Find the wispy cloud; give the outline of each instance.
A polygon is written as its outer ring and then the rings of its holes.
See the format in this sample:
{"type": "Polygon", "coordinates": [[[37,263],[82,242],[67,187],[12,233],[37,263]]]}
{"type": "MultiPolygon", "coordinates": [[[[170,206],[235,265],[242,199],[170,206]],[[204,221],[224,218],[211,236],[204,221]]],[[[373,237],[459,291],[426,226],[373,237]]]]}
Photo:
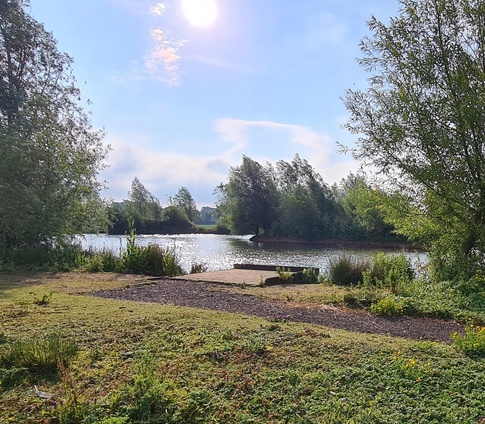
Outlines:
{"type": "Polygon", "coordinates": [[[149,11],[149,14],[156,16],[161,16],[165,13],[166,9],[166,5],[163,3],[157,3],[157,4],[151,7],[149,11]]]}
{"type": "Polygon", "coordinates": [[[101,177],[109,181],[109,190],[106,195],[118,199],[125,199],[132,180],[136,175],[144,185],[164,203],[166,196],[173,195],[183,186],[188,187],[198,206],[211,205],[216,201],[212,193],[218,184],[227,180],[230,167],[240,165],[242,153],[263,164],[267,160],[273,163],[278,160],[291,160],[296,152],[304,158],[319,172],[327,183],[331,184],[348,175],[349,171],[357,172],[359,165],[349,157],[336,155],[336,146],[327,134],[320,134],[304,126],[267,121],[255,121],[225,118],[215,121],[214,130],[219,136],[219,146],[215,141],[213,148],[207,150],[207,155],[199,155],[188,150],[178,152],[161,150],[150,136],[142,134],[111,136],[106,140],[113,148],[109,158],[110,167],[103,171],[101,177]],[[284,135],[278,138],[278,148],[271,151],[271,157],[261,156],[259,141],[253,138],[255,128],[284,135]]]}
{"type": "Polygon", "coordinates": [[[109,182],[109,189],[106,195],[118,200],[126,198],[131,182],[136,175],[146,187],[165,204],[168,196],[174,195],[182,185],[187,187],[196,201],[198,207],[212,204],[216,201],[212,194],[216,186],[226,179],[231,163],[220,157],[203,156],[187,153],[177,153],[162,151],[156,148],[148,136],[141,134],[134,134],[130,136],[108,136],[107,142],[111,144],[113,149],[108,159],[110,167],[103,171],[101,177],[109,182]],[[132,140],[137,140],[136,144],[132,140]]]}
{"type": "Polygon", "coordinates": [[[179,49],[184,45],[184,41],[179,41],[169,36],[160,28],[151,30],[150,35],[153,45],[151,50],[144,60],[145,71],[154,78],[160,82],[164,83],[171,86],[176,86],[180,85],[179,65],[180,59],[179,49]]]}
{"type": "Polygon", "coordinates": [[[349,157],[336,155],[337,147],[328,134],[320,134],[304,126],[267,121],[251,121],[226,118],[215,121],[214,129],[222,139],[231,145],[222,155],[227,163],[238,163],[243,153],[258,161],[290,160],[291,157],[282,157],[282,151],[292,151],[294,156],[296,152],[309,161],[322,176],[326,182],[333,183],[348,175],[349,171],[357,172],[359,164],[349,157]],[[272,152],[273,157],[258,157],[254,155],[258,142],[250,137],[250,130],[255,128],[286,132],[286,147],[284,140],[277,150],[272,152]]]}
{"type": "Polygon", "coordinates": [[[241,152],[244,148],[250,146],[251,141],[246,132],[251,128],[262,128],[272,130],[283,130],[287,132],[289,142],[311,151],[313,153],[319,153],[326,154],[329,149],[330,140],[328,136],[318,134],[304,126],[266,121],[250,121],[226,118],[215,121],[215,131],[221,135],[222,139],[231,143],[234,146],[225,153],[232,155],[237,152],[241,152]]]}
{"type": "MultiPolygon", "coordinates": [[[[150,79],[169,86],[179,86],[181,83],[179,68],[181,58],[180,49],[185,45],[186,41],[172,37],[167,30],[164,20],[171,18],[166,15],[172,10],[164,3],[151,0],[116,0],[120,2],[117,6],[123,8],[143,22],[143,28],[152,27],[146,34],[148,44],[143,55],[132,60],[130,64],[130,68],[125,72],[117,72],[112,75],[112,81],[117,84],[129,85],[145,79],[150,79]]],[[[114,2],[115,0],[109,0],[107,1],[114,2]]]]}

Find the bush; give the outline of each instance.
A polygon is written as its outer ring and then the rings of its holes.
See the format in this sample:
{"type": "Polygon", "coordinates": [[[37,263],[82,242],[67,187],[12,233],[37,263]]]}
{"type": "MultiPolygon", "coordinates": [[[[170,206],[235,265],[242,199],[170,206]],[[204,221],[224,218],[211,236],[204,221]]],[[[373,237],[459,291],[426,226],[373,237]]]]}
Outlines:
{"type": "Polygon", "coordinates": [[[456,332],[452,334],[452,338],[455,346],[461,350],[466,354],[470,356],[485,356],[485,327],[470,325],[465,327],[465,335],[460,335],[456,332]]]}
{"type": "Polygon", "coordinates": [[[313,268],[305,268],[302,273],[301,283],[306,284],[314,284],[319,282],[319,277],[317,271],[313,268]]]}
{"type": "Polygon", "coordinates": [[[126,250],[122,254],[120,267],[137,273],[156,276],[169,275],[178,275],[183,272],[178,262],[174,249],[164,248],[155,244],[150,244],[146,246],[138,246],[136,243],[136,238],[134,230],[132,229],[128,238],[126,250]]]}
{"type": "Polygon", "coordinates": [[[337,285],[348,286],[357,284],[362,281],[362,272],[370,268],[370,264],[368,261],[357,258],[353,256],[348,256],[344,254],[343,255],[339,255],[337,259],[330,259],[329,264],[329,278],[331,282],[337,285]]]}
{"type": "Polygon", "coordinates": [[[390,288],[395,294],[404,288],[401,286],[408,284],[414,277],[414,272],[408,260],[403,254],[399,255],[387,255],[380,251],[375,258],[371,270],[371,276],[375,284],[390,288]]]}
{"type": "Polygon", "coordinates": [[[371,313],[378,315],[394,316],[403,314],[404,310],[404,306],[403,302],[399,301],[392,297],[388,296],[380,300],[376,303],[373,303],[370,308],[371,313]]]}
{"type": "Polygon", "coordinates": [[[287,270],[283,267],[276,267],[276,271],[278,275],[279,280],[283,282],[292,282],[294,274],[289,270],[287,270]]]}

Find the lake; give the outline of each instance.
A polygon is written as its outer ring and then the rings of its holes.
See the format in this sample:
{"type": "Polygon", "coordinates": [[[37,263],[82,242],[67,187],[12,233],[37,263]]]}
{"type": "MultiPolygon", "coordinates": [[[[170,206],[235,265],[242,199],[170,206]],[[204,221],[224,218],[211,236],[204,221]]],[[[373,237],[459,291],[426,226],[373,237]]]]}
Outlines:
{"type": "MultiPolygon", "coordinates": [[[[321,273],[326,272],[330,260],[344,253],[364,258],[371,258],[379,251],[384,249],[370,250],[340,249],[303,245],[279,245],[250,242],[250,236],[239,236],[204,234],[184,234],[182,235],[137,235],[137,244],[143,246],[151,243],[174,249],[181,265],[185,271],[190,272],[192,264],[203,264],[210,271],[214,271],[232,268],[235,263],[247,263],[268,265],[314,267],[318,267],[321,273]]],[[[127,236],[123,236],[86,234],[79,240],[84,248],[100,249],[107,248],[117,253],[126,246],[127,236]]],[[[427,262],[426,254],[422,252],[404,252],[415,268],[427,262]]],[[[388,251],[392,253],[400,253],[396,251],[388,251]]]]}

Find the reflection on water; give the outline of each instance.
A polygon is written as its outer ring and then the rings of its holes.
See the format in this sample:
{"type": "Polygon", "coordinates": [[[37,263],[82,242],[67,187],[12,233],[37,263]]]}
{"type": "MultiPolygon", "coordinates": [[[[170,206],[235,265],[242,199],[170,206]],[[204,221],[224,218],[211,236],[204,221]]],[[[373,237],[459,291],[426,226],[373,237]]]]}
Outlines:
{"type": "MultiPolygon", "coordinates": [[[[323,248],[316,246],[284,245],[265,245],[261,243],[254,243],[249,240],[250,236],[238,236],[195,234],[187,235],[141,235],[136,237],[138,245],[157,244],[163,247],[174,248],[183,269],[189,273],[192,264],[202,264],[206,266],[208,271],[213,271],[232,268],[235,263],[246,263],[287,266],[318,267],[322,273],[328,268],[329,259],[336,257],[345,251],[341,249],[329,248],[323,248]]],[[[126,246],[126,236],[98,235],[87,234],[80,240],[83,247],[97,249],[108,248],[116,253],[126,246]]],[[[405,252],[413,264],[424,263],[428,260],[424,253],[405,252]]],[[[345,250],[346,254],[362,257],[373,257],[378,250],[345,250]]]]}

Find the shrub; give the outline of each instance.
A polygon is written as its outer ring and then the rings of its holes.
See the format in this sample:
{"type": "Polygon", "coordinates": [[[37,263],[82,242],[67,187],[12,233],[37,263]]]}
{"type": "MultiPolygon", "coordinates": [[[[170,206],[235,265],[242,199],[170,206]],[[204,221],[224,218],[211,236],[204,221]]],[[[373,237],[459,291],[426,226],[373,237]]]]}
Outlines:
{"type": "Polygon", "coordinates": [[[279,280],[285,282],[291,282],[293,279],[293,274],[291,271],[287,270],[283,267],[277,267],[276,270],[279,280]]]}
{"type": "Polygon", "coordinates": [[[362,272],[371,267],[368,261],[357,258],[353,256],[348,256],[344,254],[335,259],[330,259],[329,264],[329,278],[334,284],[346,286],[355,285],[362,281],[362,272]]]}
{"type": "Polygon", "coordinates": [[[479,268],[472,277],[465,281],[458,283],[456,287],[461,293],[467,296],[477,293],[485,291],[485,275],[479,268]]]}
{"type": "Polygon", "coordinates": [[[318,282],[319,281],[319,277],[317,271],[313,268],[306,268],[302,271],[302,275],[301,282],[304,284],[314,284],[318,282]]]}
{"type": "Polygon", "coordinates": [[[387,255],[380,251],[375,258],[371,270],[371,276],[375,283],[376,284],[391,288],[394,293],[397,293],[402,288],[401,286],[409,283],[414,277],[414,272],[408,260],[403,254],[397,255],[387,255]]]}
{"type": "Polygon", "coordinates": [[[399,301],[392,297],[388,296],[378,301],[377,303],[373,303],[370,308],[371,313],[378,315],[383,315],[390,316],[401,315],[404,311],[404,306],[403,302],[399,301]]]}
{"type": "Polygon", "coordinates": [[[206,272],[208,268],[207,265],[206,265],[199,263],[195,263],[191,265],[191,269],[190,274],[194,274],[206,272]]]}
{"type": "Polygon", "coordinates": [[[465,327],[465,335],[461,335],[456,332],[452,334],[452,339],[456,347],[463,351],[466,354],[470,356],[485,356],[485,327],[470,325],[465,327]]]}
{"type": "Polygon", "coordinates": [[[178,275],[183,272],[178,262],[174,249],[164,248],[155,244],[151,244],[142,247],[137,245],[135,231],[132,229],[127,239],[127,243],[126,250],[122,253],[121,260],[121,268],[142,274],[158,276],[165,275],[178,275]]]}

